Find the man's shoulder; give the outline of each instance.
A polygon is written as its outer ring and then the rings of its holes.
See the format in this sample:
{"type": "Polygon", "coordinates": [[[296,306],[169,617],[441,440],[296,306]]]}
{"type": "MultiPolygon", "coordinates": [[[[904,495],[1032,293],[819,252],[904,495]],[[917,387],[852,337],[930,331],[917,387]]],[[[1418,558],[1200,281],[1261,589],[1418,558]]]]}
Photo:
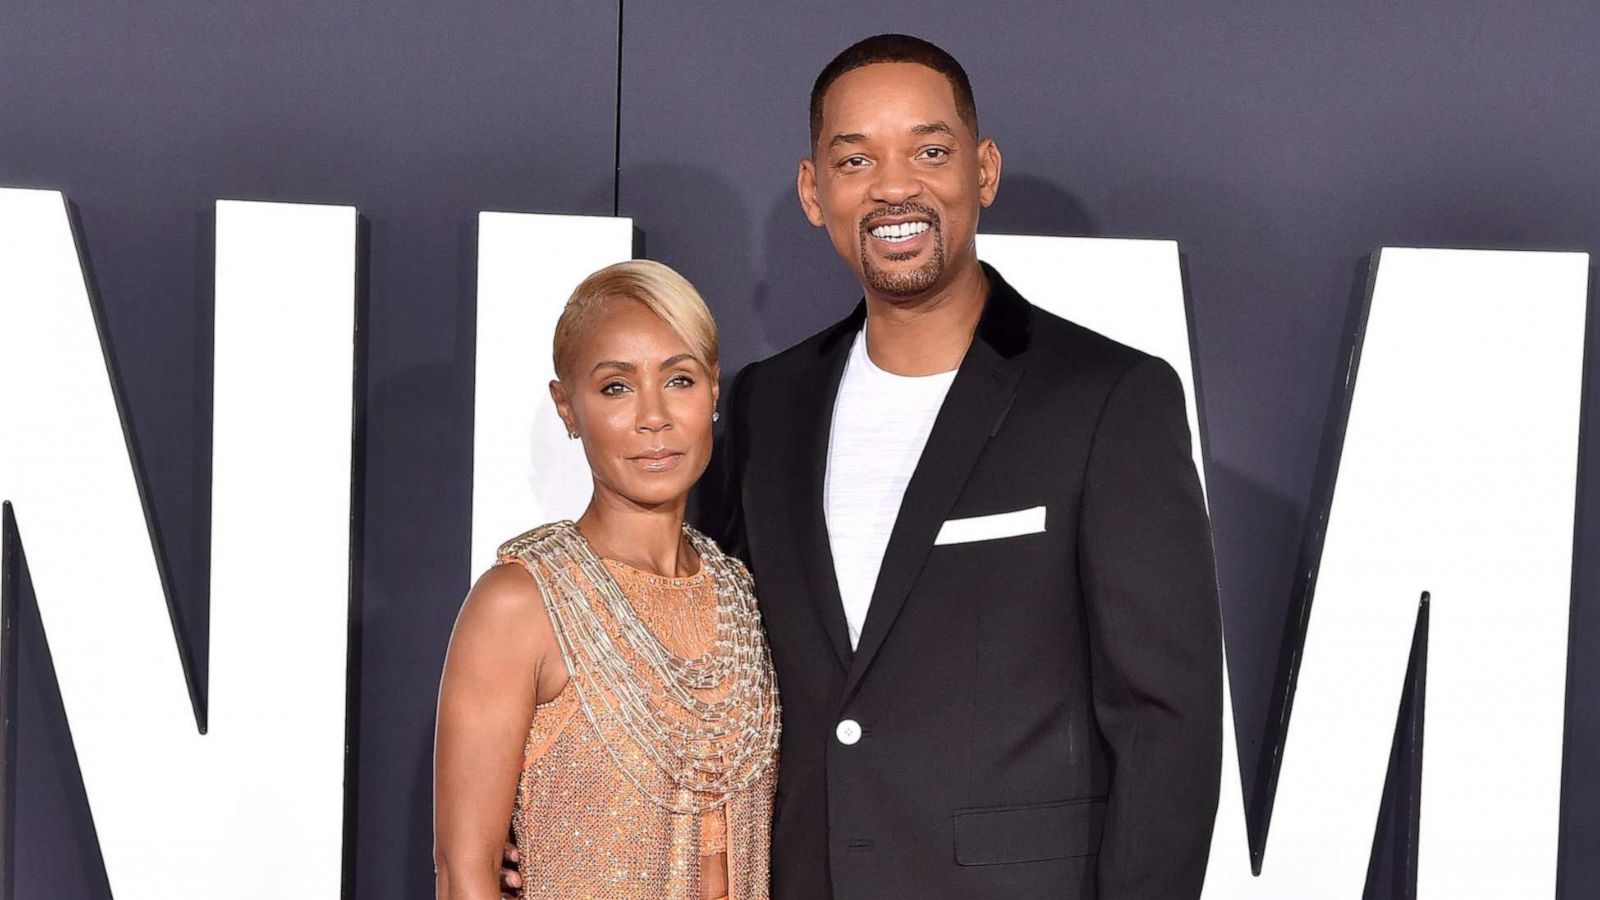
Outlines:
{"type": "Polygon", "coordinates": [[[1007,357],[1026,347],[1030,374],[1082,376],[1102,370],[1120,373],[1150,357],[1146,353],[1108,337],[1078,323],[1055,314],[1036,304],[1009,282],[998,269],[984,262],[984,269],[990,284],[990,298],[979,326],[979,335],[1007,357]]]}
{"type": "Polygon", "coordinates": [[[1164,358],[1127,345],[1071,321],[1034,307],[1032,311],[1032,360],[1028,374],[1054,386],[1075,385],[1077,390],[1086,390],[1093,403],[1102,408],[1116,398],[1118,403],[1145,410],[1176,410],[1181,418],[1183,407],[1183,386],[1176,369],[1164,358]]]}
{"type": "Polygon", "coordinates": [[[1114,379],[1143,362],[1158,359],[1146,352],[1115,340],[1080,324],[1030,304],[1030,343],[1035,362],[1029,366],[1037,371],[1082,374],[1088,373],[1103,374],[1114,379]]]}
{"type": "Polygon", "coordinates": [[[736,379],[746,391],[761,391],[788,386],[798,379],[808,379],[828,365],[829,352],[840,341],[849,341],[859,327],[859,314],[853,314],[832,324],[788,348],[743,367],[736,379]]]}

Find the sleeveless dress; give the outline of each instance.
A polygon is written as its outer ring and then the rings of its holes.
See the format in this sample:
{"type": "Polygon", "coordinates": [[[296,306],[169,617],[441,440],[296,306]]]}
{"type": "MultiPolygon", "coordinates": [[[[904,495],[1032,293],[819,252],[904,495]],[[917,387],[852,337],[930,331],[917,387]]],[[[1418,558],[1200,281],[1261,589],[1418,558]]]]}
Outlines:
{"type": "Polygon", "coordinates": [[[702,900],[701,858],[725,853],[728,900],[767,900],[768,857],[779,723],[774,677],[747,570],[690,527],[684,530],[702,559],[700,572],[687,578],[664,578],[596,555],[570,522],[538,528],[500,546],[499,562],[522,565],[535,579],[562,651],[570,681],[556,698],[537,706],[526,744],[512,821],[525,900],[592,898],[596,900],[702,900]]]}

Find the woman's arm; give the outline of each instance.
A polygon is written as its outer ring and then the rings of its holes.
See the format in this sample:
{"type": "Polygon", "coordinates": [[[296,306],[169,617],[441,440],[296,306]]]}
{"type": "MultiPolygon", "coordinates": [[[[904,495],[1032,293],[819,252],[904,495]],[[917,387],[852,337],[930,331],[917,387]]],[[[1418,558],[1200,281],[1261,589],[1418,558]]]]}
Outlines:
{"type": "Polygon", "coordinates": [[[528,573],[517,565],[500,565],[487,572],[469,592],[454,627],[441,684],[435,742],[435,863],[438,900],[499,900],[502,851],[512,812],[525,742],[533,714],[541,665],[554,649],[554,639],[536,587],[528,573]]]}

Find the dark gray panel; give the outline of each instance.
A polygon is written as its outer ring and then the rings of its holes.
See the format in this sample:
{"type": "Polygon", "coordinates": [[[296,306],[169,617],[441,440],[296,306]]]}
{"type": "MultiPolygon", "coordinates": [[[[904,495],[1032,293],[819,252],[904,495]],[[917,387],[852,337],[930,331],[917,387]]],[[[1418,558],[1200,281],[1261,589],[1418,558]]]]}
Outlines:
{"type": "Polygon", "coordinates": [[[17,606],[14,619],[19,657],[15,663],[19,673],[15,723],[27,733],[28,746],[36,751],[16,755],[10,788],[15,789],[14,808],[23,813],[17,817],[10,859],[10,888],[16,898],[51,898],[55,900],[94,900],[110,895],[93,828],[48,647],[25,561],[19,559],[17,606]]]}
{"type": "MultiPolygon", "coordinates": [[[[1177,238],[1185,254],[1199,354],[1212,506],[1245,774],[1254,777],[1347,306],[1363,257],[1382,244],[1595,250],[1600,241],[1600,115],[1600,57],[1592,52],[1600,10],[1582,2],[1543,4],[1534,9],[1486,3],[1288,5],[1257,2],[1148,3],[878,4],[815,2],[756,7],[732,2],[686,4],[635,0],[624,7],[620,206],[648,234],[647,254],[680,267],[703,289],[724,327],[731,368],[791,344],[847,310],[857,291],[825,240],[804,222],[793,196],[794,163],[807,152],[806,102],[812,78],[833,53],[877,31],[909,31],[937,41],[962,60],[974,82],[983,130],[998,140],[1007,160],[999,198],[983,222],[988,231],[1177,238]]],[[[1600,857],[1579,851],[1600,841],[1600,674],[1581,650],[1600,639],[1594,553],[1579,556],[1562,867],[1568,897],[1600,886],[1600,857]]],[[[1592,489],[1581,500],[1589,522],[1600,509],[1592,489]]]]}
{"type": "MultiPolygon", "coordinates": [[[[366,429],[361,490],[366,531],[360,552],[359,751],[352,897],[431,897],[430,728],[443,649],[469,575],[475,213],[482,208],[610,215],[613,209],[618,5],[574,2],[347,3],[320,0],[289,5],[224,2],[96,6],[30,2],[9,3],[0,33],[0,184],[62,189],[74,202],[142,460],[186,639],[205,678],[209,499],[211,206],[217,197],[355,204],[363,213],[366,250],[364,332],[366,429]]],[[[60,721],[36,716],[25,699],[18,731],[21,770],[54,767],[62,782],[76,782],[60,721]]],[[[18,858],[17,885],[37,884],[87,851],[59,832],[18,858]]],[[[18,834],[61,815],[43,791],[19,796],[18,834]]],[[[240,846],[241,875],[262,861],[240,846]]],[[[21,680],[50,670],[29,664],[21,680]]],[[[46,689],[24,683],[23,698],[46,689]]]]}

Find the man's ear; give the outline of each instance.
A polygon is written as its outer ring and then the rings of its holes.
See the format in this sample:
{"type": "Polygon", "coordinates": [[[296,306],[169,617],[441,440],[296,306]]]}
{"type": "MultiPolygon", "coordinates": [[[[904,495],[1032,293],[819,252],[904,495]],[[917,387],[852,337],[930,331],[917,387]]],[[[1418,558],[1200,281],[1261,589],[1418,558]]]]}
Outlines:
{"type": "Polygon", "coordinates": [[[992,138],[984,138],[979,143],[977,150],[979,169],[979,197],[981,206],[987,208],[992,204],[996,197],[1000,181],[1002,166],[1002,158],[999,148],[992,138]]]}
{"type": "Polygon", "coordinates": [[[813,226],[820,227],[824,225],[823,211],[817,196],[817,186],[815,165],[812,159],[806,157],[800,161],[796,185],[799,200],[807,219],[813,226]]]}
{"type": "Polygon", "coordinates": [[[576,432],[576,423],[568,394],[564,385],[558,380],[550,380],[549,385],[549,391],[559,416],[569,434],[576,432]]]}

